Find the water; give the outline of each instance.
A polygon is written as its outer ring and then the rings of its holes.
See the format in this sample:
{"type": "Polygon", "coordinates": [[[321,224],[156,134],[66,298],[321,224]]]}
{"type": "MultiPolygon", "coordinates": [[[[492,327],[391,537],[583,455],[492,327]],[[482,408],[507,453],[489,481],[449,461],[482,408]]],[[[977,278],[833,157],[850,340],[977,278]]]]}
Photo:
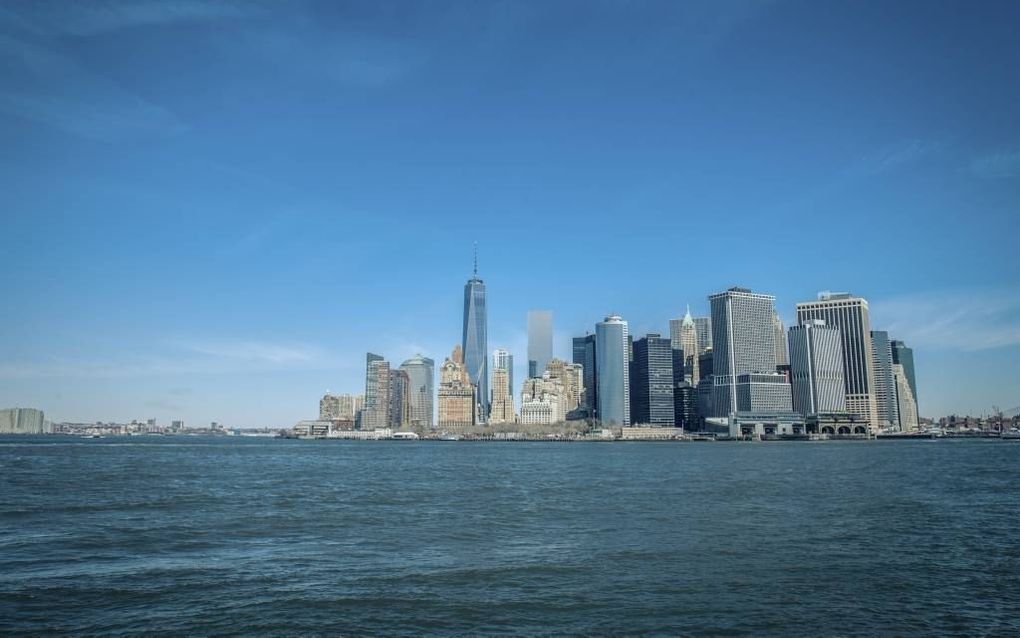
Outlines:
{"type": "Polygon", "coordinates": [[[1020,443],[989,441],[773,443],[760,444],[336,442],[138,437],[98,439],[0,437],[0,634],[110,633],[247,634],[742,634],[820,635],[965,633],[1020,634],[1020,500],[1017,489],[1020,443]]]}

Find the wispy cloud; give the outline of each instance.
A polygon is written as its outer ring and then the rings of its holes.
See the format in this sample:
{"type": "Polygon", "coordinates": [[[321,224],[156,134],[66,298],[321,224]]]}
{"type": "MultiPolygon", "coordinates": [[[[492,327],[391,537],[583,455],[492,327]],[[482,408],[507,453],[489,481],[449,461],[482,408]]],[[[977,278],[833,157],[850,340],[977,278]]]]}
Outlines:
{"type": "Polygon", "coordinates": [[[905,340],[910,346],[934,349],[976,351],[1020,345],[1020,288],[1006,288],[994,290],[968,291],[945,291],[874,300],[870,303],[873,329],[888,330],[893,338],[905,340]]]}
{"type": "Polygon", "coordinates": [[[866,175],[874,175],[886,173],[906,166],[938,152],[941,148],[941,144],[933,140],[911,139],[889,144],[862,158],[855,170],[866,175]]]}
{"type": "Polygon", "coordinates": [[[39,361],[0,363],[0,378],[13,379],[54,378],[118,378],[220,374],[236,374],[285,370],[308,370],[336,368],[344,364],[344,359],[330,355],[322,348],[308,344],[253,341],[224,341],[205,340],[172,342],[162,352],[138,354],[116,353],[107,358],[54,358],[39,361]]]}
{"type": "Polygon", "coordinates": [[[183,132],[187,127],[175,114],[160,106],[147,101],[125,90],[115,83],[86,69],[72,59],[50,48],[6,36],[0,35],[0,74],[5,79],[0,86],[0,112],[45,124],[75,135],[99,141],[116,141],[141,137],[163,137],[183,132]]]}
{"type": "Polygon", "coordinates": [[[972,159],[970,169],[973,174],[986,179],[1002,179],[1020,177],[1020,150],[1013,150],[988,154],[972,159]]]}
{"type": "Polygon", "coordinates": [[[84,36],[100,35],[124,29],[233,19],[262,14],[264,8],[258,1],[240,2],[225,0],[94,0],[87,2],[56,3],[44,2],[30,2],[17,8],[9,7],[6,13],[10,16],[7,21],[16,21],[20,27],[38,33],[45,33],[84,36]]]}

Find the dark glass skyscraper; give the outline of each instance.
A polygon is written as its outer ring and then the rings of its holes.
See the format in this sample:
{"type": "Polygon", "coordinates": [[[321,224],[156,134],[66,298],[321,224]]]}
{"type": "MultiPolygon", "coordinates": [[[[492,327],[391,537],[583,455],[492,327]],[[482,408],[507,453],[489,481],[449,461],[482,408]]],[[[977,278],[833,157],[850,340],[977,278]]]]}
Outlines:
{"type": "Polygon", "coordinates": [[[573,338],[573,363],[581,365],[584,385],[584,405],[588,410],[589,417],[594,417],[598,402],[598,391],[596,357],[596,341],[594,333],[585,336],[573,338]]]}
{"type": "Polygon", "coordinates": [[[464,286],[464,299],[462,345],[465,367],[471,382],[476,387],[476,403],[480,412],[479,418],[483,423],[489,413],[489,401],[487,327],[486,292],[484,282],[477,277],[477,259],[476,257],[473,277],[464,286]]]}
{"type": "Polygon", "coordinates": [[[649,334],[633,342],[633,358],[630,364],[630,396],[631,424],[645,424],[659,426],[673,426],[675,421],[673,394],[674,379],[673,364],[673,352],[669,339],[656,334],[649,334]]]}

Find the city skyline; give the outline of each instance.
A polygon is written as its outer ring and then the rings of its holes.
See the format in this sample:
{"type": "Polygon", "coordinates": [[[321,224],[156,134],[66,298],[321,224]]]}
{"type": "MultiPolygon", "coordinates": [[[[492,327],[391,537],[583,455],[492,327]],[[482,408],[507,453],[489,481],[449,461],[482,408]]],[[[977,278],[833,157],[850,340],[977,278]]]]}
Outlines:
{"type": "Polygon", "coordinates": [[[1020,235],[1020,127],[1014,113],[1020,94],[1007,61],[1020,55],[1013,27],[1020,18],[1017,3],[986,3],[980,12],[958,3],[820,5],[808,3],[446,4],[437,12],[420,6],[240,6],[212,12],[206,2],[151,4],[145,12],[84,4],[56,13],[43,3],[11,2],[0,13],[0,46],[6,62],[0,87],[0,130],[9,152],[0,159],[0,208],[8,240],[0,281],[16,309],[0,317],[0,406],[38,406],[53,420],[177,420],[277,427],[311,415],[323,391],[361,392],[367,351],[383,354],[393,366],[420,353],[440,363],[461,340],[462,284],[470,275],[471,243],[479,242],[488,297],[488,344],[515,354],[515,389],[526,376],[526,314],[541,307],[554,312],[553,357],[571,361],[571,340],[611,313],[627,318],[632,335],[668,334],[669,319],[708,316],[707,295],[739,285],[775,296],[781,322],[796,326],[795,306],[824,290],[848,290],[869,300],[872,327],[912,347],[920,414],[983,414],[1020,405],[1020,264],[1000,239],[1020,235]]]}

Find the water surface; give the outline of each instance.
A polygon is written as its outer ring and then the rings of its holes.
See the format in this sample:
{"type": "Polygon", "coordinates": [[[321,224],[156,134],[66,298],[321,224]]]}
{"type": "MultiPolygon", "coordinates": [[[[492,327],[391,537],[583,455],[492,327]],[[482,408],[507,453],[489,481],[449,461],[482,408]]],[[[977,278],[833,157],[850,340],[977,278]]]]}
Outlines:
{"type": "Polygon", "coordinates": [[[319,441],[145,437],[92,440],[57,437],[4,437],[0,439],[0,633],[357,634],[577,633],[822,635],[952,633],[1017,635],[1020,631],[1020,443],[981,441],[774,443],[486,443],[319,441]]]}

